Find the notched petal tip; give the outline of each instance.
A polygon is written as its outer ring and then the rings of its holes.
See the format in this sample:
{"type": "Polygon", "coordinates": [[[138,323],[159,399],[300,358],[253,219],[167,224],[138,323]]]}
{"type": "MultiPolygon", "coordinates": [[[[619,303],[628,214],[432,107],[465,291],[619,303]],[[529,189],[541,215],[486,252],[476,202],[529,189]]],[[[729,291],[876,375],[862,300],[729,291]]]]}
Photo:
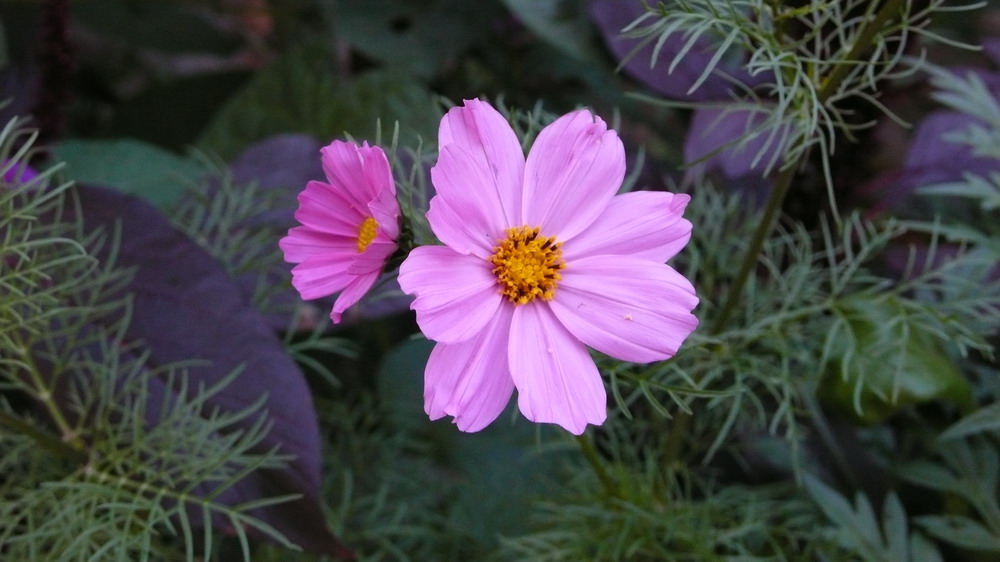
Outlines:
{"type": "Polygon", "coordinates": [[[535,140],[526,161],[522,213],[527,224],[544,225],[547,235],[554,235],[565,241],[586,230],[603,211],[621,186],[625,176],[625,154],[623,144],[615,131],[607,128],[606,123],[588,110],[578,110],[561,117],[543,129],[535,140]]]}
{"type": "Polygon", "coordinates": [[[348,309],[359,302],[372,287],[379,277],[379,270],[367,274],[355,276],[352,280],[340,293],[335,301],[330,315],[331,319],[335,324],[340,323],[343,313],[348,309]]]}
{"type": "Polygon", "coordinates": [[[607,418],[607,398],[603,380],[585,346],[562,326],[546,305],[526,305],[516,308],[512,319],[508,357],[512,377],[518,391],[518,404],[523,416],[537,423],[554,423],[577,435],[581,434],[588,425],[601,425],[607,418]]]}
{"type": "Polygon", "coordinates": [[[437,344],[432,351],[425,370],[425,411],[432,420],[447,416],[454,416],[453,421],[462,432],[477,432],[494,421],[506,407],[514,388],[506,357],[511,315],[509,311],[500,311],[480,333],[471,340],[455,344],[437,344]]]}

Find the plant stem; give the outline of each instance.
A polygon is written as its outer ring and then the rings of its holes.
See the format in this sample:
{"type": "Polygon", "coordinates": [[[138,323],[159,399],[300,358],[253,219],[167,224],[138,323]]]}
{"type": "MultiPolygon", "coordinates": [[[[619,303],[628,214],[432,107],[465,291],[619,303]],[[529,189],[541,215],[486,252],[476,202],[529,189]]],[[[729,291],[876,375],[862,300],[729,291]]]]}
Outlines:
{"type": "MultiPolygon", "coordinates": [[[[799,166],[809,155],[808,151],[802,154],[800,162],[789,166],[782,170],[771,193],[764,213],[755,231],[750,245],[734,281],[727,293],[726,298],[719,314],[714,320],[711,329],[711,334],[718,334],[730,318],[742,295],[743,289],[757,260],[764,243],[771,233],[775,219],[780,211],[799,166]]],[[[850,51],[845,57],[843,63],[836,65],[820,86],[818,97],[821,104],[830,99],[845,78],[850,67],[870,45],[876,34],[899,9],[899,0],[888,0],[879,11],[860,32],[850,51]]]]}
{"type": "Polygon", "coordinates": [[[16,416],[0,411],[0,425],[20,434],[30,437],[41,447],[76,464],[83,464],[87,459],[87,455],[81,450],[37,428],[16,416]]]}
{"type": "MultiPolygon", "coordinates": [[[[752,270],[757,263],[760,252],[765,242],[770,235],[776,218],[781,210],[785,198],[795,177],[798,166],[794,165],[784,169],[778,177],[768,200],[767,206],[755,231],[736,277],[727,292],[726,298],[720,312],[715,318],[711,326],[710,332],[715,335],[721,332],[730,318],[740,300],[743,290],[752,270]]],[[[804,153],[803,158],[809,155],[804,153]]]]}
{"type": "MultiPolygon", "coordinates": [[[[800,165],[808,158],[809,152],[805,151],[798,162],[789,165],[782,170],[776,181],[764,212],[751,240],[750,246],[744,256],[737,274],[729,288],[722,306],[710,327],[710,334],[719,334],[730,319],[741,299],[745,285],[758,261],[760,252],[769,236],[800,165]]],[[[825,104],[835,93],[847,76],[849,70],[870,46],[877,33],[882,30],[890,19],[899,12],[900,0],[886,0],[876,15],[862,28],[848,53],[820,84],[818,98],[820,104],[825,104]]],[[[691,422],[691,414],[681,411],[677,415],[666,439],[664,454],[668,463],[676,462],[680,457],[683,437],[687,432],[691,422]]]]}
{"type": "Polygon", "coordinates": [[[585,458],[591,466],[604,488],[606,494],[608,498],[621,498],[621,493],[619,488],[604,467],[601,457],[597,452],[590,437],[584,433],[584,435],[574,436],[585,458]]]}
{"type": "MultiPolygon", "coordinates": [[[[832,71],[821,84],[818,96],[821,103],[825,103],[835,92],[842,82],[848,71],[856,62],[864,51],[870,48],[875,35],[882,29],[891,17],[899,12],[900,0],[887,0],[875,17],[862,29],[852,47],[841,63],[836,65],[832,71]]],[[[870,5],[874,6],[875,2],[870,5]]]]}
{"type": "MultiPolygon", "coordinates": [[[[63,438],[60,442],[67,443],[77,450],[82,450],[83,444],[76,431],[65,417],[59,406],[53,398],[53,392],[42,375],[42,370],[36,366],[33,358],[24,353],[23,361],[29,366],[26,370],[29,381],[31,387],[25,389],[31,396],[41,403],[61,433],[63,438]]],[[[18,338],[18,344],[16,348],[24,350],[29,347],[18,338]]]]}

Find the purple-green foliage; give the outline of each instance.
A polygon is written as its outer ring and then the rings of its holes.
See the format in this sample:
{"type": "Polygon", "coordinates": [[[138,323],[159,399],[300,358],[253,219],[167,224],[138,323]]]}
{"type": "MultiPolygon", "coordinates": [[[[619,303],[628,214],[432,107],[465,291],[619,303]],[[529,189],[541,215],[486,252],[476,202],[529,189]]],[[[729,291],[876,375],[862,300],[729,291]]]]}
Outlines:
{"type": "MultiPolygon", "coordinates": [[[[289,327],[289,310],[300,304],[289,287],[286,263],[234,272],[177,230],[156,210],[134,198],[82,186],[79,191],[88,224],[123,228],[119,264],[137,267],[130,341],[149,345],[154,366],[201,358],[211,363],[191,366],[192,380],[216,381],[242,364],[243,372],[211,400],[221,408],[236,412],[263,396],[274,425],[258,450],[274,445],[297,456],[286,469],[254,472],[219,498],[232,504],[287,493],[304,494],[299,500],[262,509],[258,515],[298,543],[319,552],[334,552],[339,544],[323,523],[329,518],[363,555],[442,559],[491,550],[502,533],[509,553],[538,557],[543,544],[584,545],[591,536],[605,552],[705,554],[744,555],[739,540],[713,551],[729,516],[760,554],[770,539],[808,560],[840,554],[825,536],[857,531],[841,545],[875,536],[864,552],[919,552],[930,540],[919,529],[948,544],[948,521],[963,529],[980,529],[951,495],[912,491],[892,481],[896,462],[937,462],[934,435],[971,408],[964,380],[979,404],[997,399],[996,360],[976,352],[964,357],[924,328],[905,334],[905,323],[882,333],[889,340],[897,333],[914,376],[895,386],[895,366],[877,362],[891,345],[869,339],[854,347],[871,358],[872,384],[860,387],[849,376],[826,388],[833,397],[817,412],[796,406],[791,417],[804,424],[805,471],[821,477],[831,488],[811,487],[826,508],[810,511],[796,503],[809,495],[793,486],[760,494],[769,478],[790,485],[798,467],[783,425],[756,426],[752,412],[790,407],[780,394],[810,396],[813,372],[795,371],[794,384],[737,388],[748,406],[723,421],[710,407],[728,400],[726,381],[753,379],[747,365],[786,343],[769,332],[699,397],[664,384],[657,371],[634,370],[633,378],[610,378],[628,412],[594,433],[599,458],[625,490],[618,497],[605,495],[579,456],[553,457],[520,425],[461,441],[446,423],[428,426],[419,407],[421,354],[395,340],[412,325],[398,313],[408,302],[365,302],[346,333],[365,343],[360,359],[335,365],[345,387],[325,390],[322,398],[361,420],[316,421],[307,383],[274,334],[289,327]],[[658,455],[670,447],[670,431],[688,407],[696,420],[678,441],[691,454],[666,461],[658,455]],[[249,301],[263,278],[281,312],[254,310],[249,301]],[[737,428],[712,461],[700,457],[724,422],[737,428]],[[855,500],[851,470],[890,495],[855,500]],[[863,428],[850,418],[857,388],[862,403],[871,408],[863,428]],[[408,472],[403,453],[427,472],[408,472]],[[655,395],[670,418],[645,403],[655,395]],[[885,517],[877,522],[870,506],[884,506],[885,517]],[[832,417],[832,436],[824,434],[824,414],[832,417]],[[350,460],[321,455],[323,445],[350,460]],[[781,506],[803,508],[783,519],[781,506]],[[886,403],[896,388],[904,399],[886,403]],[[897,548],[911,533],[910,547],[897,548]]],[[[717,73],[690,92],[713,53],[700,39],[670,73],[666,70],[685,42],[672,36],[651,65],[652,45],[618,35],[643,9],[640,0],[542,1],[537,14],[525,14],[532,4],[443,0],[408,2],[265,2],[275,35],[245,40],[203,1],[144,5],[119,1],[73,4],[80,28],[100,49],[82,52],[69,131],[75,137],[137,138],[169,150],[196,144],[229,160],[235,186],[257,183],[262,201],[240,232],[288,229],[296,195],[308,179],[319,178],[318,147],[345,132],[370,142],[380,116],[383,136],[398,118],[403,132],[432,146],[439,109],[427,101],[439,93],[455,101],[479,95],[525,109],[542,99],[546,110],[562,112],[586,104],[609,116],[621,107],[621,130],[650,148],[640,187],[683,176],[677,165],[701,159],[687,175],[694,191],[711,189],[693,178],[699,167],[722,171],[722,189],[768,195],[776,172],[760,177],[780,143],[759,137],[737,147],[736,142],[755,122],[729,102],[746,92],[717,73]],[[226,57],[255,41],[267,63],[186,75],[169,64],[187,53],[226,57]],[[637,93],[686,102],[711,102],[716,106],[692,111],[655,109],[625,94],[637,93]],[[567,29],[576,34],[573,42],[559,43],[567,29]]],[[[954,198],[917,196],[919,188],[998,170],[998,163],[944,137],[976,122],[962,113],[932,110],[919,77],[880,83],[882,101],[915,125],[899,145],[862,132],[858,145],[840,143],[832,158],[838,183],[845,169],[856,174],[835,187],[840,201],[870,217],[961,218],[965,227],[989,227],[993,218],[954,198]]],[[[38,72],[20,56],[30,19],[6,10],[3,18],[17,61],[0,76],[0,98],[16,93],[12,108],[28,111],[38,72]]],[[[815,221],[826,209],[815,158],[800,168],[783,224],[821,237],[815,221]]],[[[912,234],[872,260],[887,284],[896,283],[912,251],[919,265],[948,262],[959,250],[912,234]]],[[[838,352],[900,314],[877,299],[848,300],[842,332],[830,337],[830,349],[838,352]]],[[[787,285],[796,256],[783,254],[754,271],[757,292],[787,285]]],[[[768,77],[742,73],[743,52],[723,58],[719,68],[752,90],[768,77]]],[[[722,268],[700,287],[710,314],[732,276],[722,268]]],[[[706,365],[732,351],[733,339],[703,342],[706,365]]],[[[182,185],[143,177],[150,186],[185,198],[182,185]]],[[[772,322],[781,311],[769,310],[763,319],[738,310],[737,320],[772,322]]],[[[177,391],[156,381],[150,387],[155,400],[177,391]]],[[[781,356],[795,366],[805,348],[795,345],[781,356]]],[[[207,182],[204,206],[216,201],[221,186],[207,182]]],[[[976,70],[996,93],[996,72],[976,70]]],[[[969,32],[965,23],[943,19],[956,34],[969,32]]],[[[976,559],[976,555],[952,550],[948,559],[976,559]]],[[[831,372],[850,362],[838,357],[825,366],[831,372]]],[[[830,252],[851,251],[851,244],[831,244],[830,252]]],[[[986,41],[986,55],[995,56],[998,44],[986,41]]],[[[702,223],[695,236],[715,227],[702,223]]],[[[809,319],[823,326],[826,314],[809,319]]],[[[293,556],[283,549],[272,560],[293,556]]],[[[941,321],[962,321],[949,313],[941,321]]]]}
{"type": "MultiPolygon", "coordinates": [[[[148,364],[153,368],[190,362],[188,392],[215,385],[234,370],[241,370],[240,376],[207,401],[208,408],[237,413],[264,399],[259,415],[266,415],[272,426],[254,451],[262,454],[275,447],[280,453],[293,455],[286,468],[251,472],[214,499],[228,506],[259,499],[294,494],[302,498],[256,510],[253,515],[286,535],[291,541],[309,550],[341,556],[345,551],[326,526],[320,501],[320,436],[309,387],[299,368],[294,364],[262,314],[251,306],[243,292],[217,261],[176,228],[156,208],[141,199],[105,188],[80,185],[77,190],[85,228],[117,230],[122,240],[114,259],[119,267],[134,269],[134,275],[123,291],[132,297],[131,318],[126,336],[129,341],[140,342],[149,350],[148,364]]],[[[149,404],[157,405],[175,391],[154,378],[149,389],[149,404]]],[[[156,408],[150,408],[146,424],[158,424],[156,408]]],[[[254,425],[257,416],[249,416],[234,431],[254,425]]]]}

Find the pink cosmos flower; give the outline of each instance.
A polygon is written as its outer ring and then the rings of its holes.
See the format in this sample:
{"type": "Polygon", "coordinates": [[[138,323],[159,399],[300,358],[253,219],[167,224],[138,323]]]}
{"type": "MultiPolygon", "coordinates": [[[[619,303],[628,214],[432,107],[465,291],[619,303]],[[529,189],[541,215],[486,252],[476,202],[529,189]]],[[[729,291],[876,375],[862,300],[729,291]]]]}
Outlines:
{"type": "Polygon", "coordinates": [[[585,109],[562,116],[540,132],[526,160],[519,142],[507,121],[486,102],[470,100],[448,112],[439,126],[440,156],[431,173],[436,192],[426,218],[444,246],[423,246],[412,251],[401,267],[399,281],[404,291],[416,296],[412,306],[423,334],[436,342],[425,370],[425,410],[433,420],[449,414],[462,431],[479,431],[499,416],[516,387],[520,411],[531,421],[556,423],[576,435],[606,419],[606,389],[586,346],[622,360],[646,363],[671,357],[699,322],[690,312],[699,302],[689,281],[664,263],[688,242],[692,225],[681,216],[690,198],[686,195],[657,192],[638,192],[616,195],[625,175],[625,151],[616,133],[585,109]]]}
{"type": "Polygon", "coordinates": [[[398,220],[400,212],[391,171],[387,158],[381,148],[334,140],[330,145],[321,149],[322,164],[328,182],[310,181],[298,198],[299,206],[294,217],[301,225],[291,229],[279,243],[287,262],[299,264],[292,269],[294,286],[306,301],[340,292],[333,306],[330,318],[339,324],[343,312],[361,299],[377,280],[386,261],[395,252],[399,229],[398,220]]]}

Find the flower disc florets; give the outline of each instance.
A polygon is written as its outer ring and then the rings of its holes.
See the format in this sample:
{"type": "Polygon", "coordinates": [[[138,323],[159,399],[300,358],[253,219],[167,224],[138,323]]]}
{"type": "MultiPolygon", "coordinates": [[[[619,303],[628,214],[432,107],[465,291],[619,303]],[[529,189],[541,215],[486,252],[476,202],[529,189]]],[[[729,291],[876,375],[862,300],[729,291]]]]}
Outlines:
{"type": "Polygon", "coordinates": [[[357,240],[357,249],[358,253],[363,253],[374,240],[376,236],[378,227],[378,222],[372,217],[367,217],[359,228],[357,240]]]}
{"type": "Polygon", "coordinates": [[[554,296],[555,289],[561,277],[559,271],[565,268],[561,247],[554,237],[542,237],[538,227],[521,226],[507,229],[505,238],[499,241],[488,261],[494,265],[492,272],[503,287],[502,294],[515,304],[526,304],[538,297],[550,301],[554,296]]]}

